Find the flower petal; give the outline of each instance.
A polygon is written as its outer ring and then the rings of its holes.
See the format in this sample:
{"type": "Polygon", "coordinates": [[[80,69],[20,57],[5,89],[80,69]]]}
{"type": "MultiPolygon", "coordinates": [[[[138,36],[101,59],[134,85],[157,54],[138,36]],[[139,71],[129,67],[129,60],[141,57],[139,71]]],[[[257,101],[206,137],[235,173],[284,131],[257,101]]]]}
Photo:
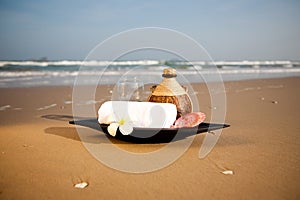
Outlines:
{"type": "Polygon", "coordinates": [[[116,136],[117,130],[119,126],[119,124],[117,123],[111,123],[108,127],[107,129],[110,135],[114,137],[116,136]]]}
{"type": "Polygon", "coordinates": [[[122,125],[119,127],[120,132],[124,135],[128,135],[132,133],[133,129],[133,127],[131,123],[126,123],[122,125]]]}

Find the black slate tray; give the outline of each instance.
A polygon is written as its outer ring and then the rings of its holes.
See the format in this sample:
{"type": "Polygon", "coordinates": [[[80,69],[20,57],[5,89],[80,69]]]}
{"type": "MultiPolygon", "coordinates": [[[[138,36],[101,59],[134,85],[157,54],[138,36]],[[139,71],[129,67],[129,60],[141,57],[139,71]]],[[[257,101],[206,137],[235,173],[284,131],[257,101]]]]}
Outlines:
{"type": "MultiPolygon", "coordinates": [[[[165,143],[173,141],[180,140],[193,135],[229,127],[231,125],[226,124],[202,123],[198,125],[200,126],[189,128],[139,128],[135,127],[130,135],[122,135],[118,129],[115,138],[124,141],[134,143],[165,143]]],[[[71,124],[88,127],[101,131],[108,135],[108,137],[113,137],[109,135],[107,130],[108,124],[99,124],[97,119],[86,119],[82,120],[73,120],[68,122],[71,124]]]]}

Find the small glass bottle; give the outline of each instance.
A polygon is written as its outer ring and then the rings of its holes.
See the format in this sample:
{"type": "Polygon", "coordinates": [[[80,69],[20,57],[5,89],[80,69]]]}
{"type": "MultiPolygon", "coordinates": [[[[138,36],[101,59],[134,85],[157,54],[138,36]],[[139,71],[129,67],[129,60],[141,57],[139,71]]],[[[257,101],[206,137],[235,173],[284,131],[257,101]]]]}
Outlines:
{"type": "Polygon", "coordinates": [[[187,93],[186,88],[183,87],[177,82],[176,77],[177,76],[176,71],[174,68],[165,68],[162,75],[164,77],[163,81],[158,85],[153,86],[150,88],[152,93],[151,94],[148,99],[149,102],[170,103],[172,103],[176,105],[177,111],[177,118],[189,113],[192,112],[192,105],[191,100],[188,94],[187,93]]]}

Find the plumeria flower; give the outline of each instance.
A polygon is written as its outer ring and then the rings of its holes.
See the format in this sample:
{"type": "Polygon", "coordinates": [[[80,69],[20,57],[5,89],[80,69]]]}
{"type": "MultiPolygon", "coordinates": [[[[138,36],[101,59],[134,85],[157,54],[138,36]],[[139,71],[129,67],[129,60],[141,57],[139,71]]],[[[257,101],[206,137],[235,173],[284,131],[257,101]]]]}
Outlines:
{"type": "Polygon", "coordinates": [[[128,134],[132,133],[133,129],[133,123],[129,120],[125,118],[121,118],[116,122],[114,122],[110,123],[110,124],[107,129],[110,135],[114,137],[116,136],[117,131],[118,127],[120,131],[123,135],[130,135],[128,134]]]}

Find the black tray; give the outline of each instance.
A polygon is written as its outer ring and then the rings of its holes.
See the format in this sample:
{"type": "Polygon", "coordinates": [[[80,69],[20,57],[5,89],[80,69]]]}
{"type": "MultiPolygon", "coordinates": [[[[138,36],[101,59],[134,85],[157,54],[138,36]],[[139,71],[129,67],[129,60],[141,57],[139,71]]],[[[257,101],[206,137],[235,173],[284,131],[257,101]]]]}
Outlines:
{"type": "MultiPolygon", "coordinates": [[[[135,143],[164,143],[183,139],[190,136],[201,133],[208,132],[219,129],[225,128],[231,126],[227,124],[200,123],[199,126],[191,128],[140,128],[134,127],[133,132],[129,135],[124,135],[120,133],[118,128],[115,138],[124,141],[135,143]]],[[[78,125],[87,127],[95,129],[105,133],[111,138],[107,130],[108,124],[99,124],[97,119],[85,119],[83,120],[77,120],[69,121],[70,124],[78,125]]]]}

